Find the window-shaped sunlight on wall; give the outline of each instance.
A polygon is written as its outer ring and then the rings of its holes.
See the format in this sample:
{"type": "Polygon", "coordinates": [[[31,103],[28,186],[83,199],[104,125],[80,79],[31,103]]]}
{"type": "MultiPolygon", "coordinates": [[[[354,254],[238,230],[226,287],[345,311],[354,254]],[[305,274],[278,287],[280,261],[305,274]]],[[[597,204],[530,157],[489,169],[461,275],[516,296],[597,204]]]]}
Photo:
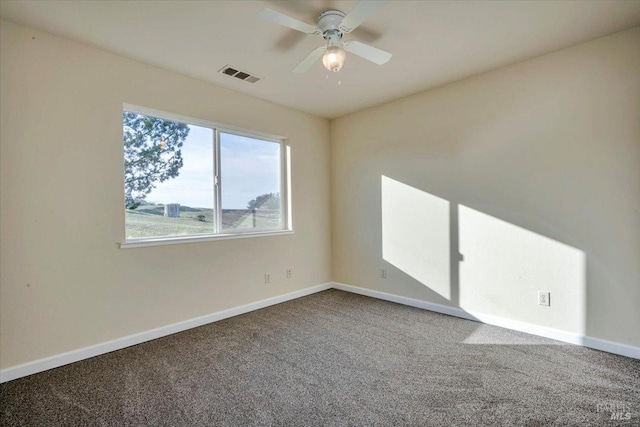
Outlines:
{"type": "Polygon", "coordinates": [[[459,263],[460,273],[460,307],[470,311],[488,312],[494,315],[563,329],[584,334],[585,322],[586,274],[586,257],[583,251],[465,206],[459,205],[459,249],[465,260],[459,263]],[[550,307],[540,306],[537,302],[538,291],[551,292],[550,307]]]}
{"type": "Polygon", "coordinates": [[[451,299],[450,282],[450,247],[449,202],[445,200],[385,176],[381,176],[382,225],[382,243],[383,259],[446,299],[451,299]]]}

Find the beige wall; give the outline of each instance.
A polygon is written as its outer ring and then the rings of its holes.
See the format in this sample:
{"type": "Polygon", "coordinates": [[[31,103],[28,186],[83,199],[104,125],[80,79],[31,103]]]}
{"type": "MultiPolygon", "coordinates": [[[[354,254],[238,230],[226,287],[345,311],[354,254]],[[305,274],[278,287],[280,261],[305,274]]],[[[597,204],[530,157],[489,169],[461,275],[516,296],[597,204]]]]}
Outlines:
{"type": "Polygon", "coordinates": [[[2,21],[0,56],[0,368],[5,368],[333,280],[634,345],[640,345],[640,109],[640,28],[624,32],[338,119],[330,124],[325,120],[53,36],[2,21]],[[121,103],[128,103],[288,137],[292,147],[294,235],[121,250],[116,244],[124,239],[121,103]],[[551,291],[550,308],[536,304],[537,290],[551,291]],[[285,267],[295,268],[294,279],[284,279],[285,267]],[[265,271],[273,273],[271,286],[262,284],[265,271]],[[380,268],[388,268],[388,279],[380,279],[380,268]]]}
{"type": "Polygon", "coordinates": [[[300,289],[331,281],[329,126],[328,121],[24,27],[1,22],[1,109],[0,137],[1,179],[0,368],[5,368],[300,289]],[[294,235],[119,250],[118,243],[124,239],[122,116],[123,102],[263,132],[288,136],[292,151],[294,235]],[[272,272],[272,285],[263,284],[263,273],[272,272]],[[294,279],[285,279],[285,268],[294,267],[294,279]]]}
{"type": "Polygon", "coordinates": [[[332,122],[333,277],[335,281],[461,308],[633,345],[640,346],[640,28],[636,28],[344,117],[332,122]],[[537,291],[551,291],[551,308],[537,305],[537,291]],[[388,268],[388,279],[380,279],[380,268],[388,268]]]}

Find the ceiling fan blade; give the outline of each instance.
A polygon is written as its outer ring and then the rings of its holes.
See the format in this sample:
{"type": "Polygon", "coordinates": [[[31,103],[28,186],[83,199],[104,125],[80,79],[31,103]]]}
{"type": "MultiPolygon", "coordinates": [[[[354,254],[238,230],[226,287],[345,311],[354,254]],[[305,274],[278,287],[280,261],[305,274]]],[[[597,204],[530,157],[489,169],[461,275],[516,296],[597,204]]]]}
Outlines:
{"type": "Polygon", "coordinates": [[[380,65],[384,64],[389,61],[392,56],[392,54],[374,47],[358,41],[354,40],[350,40],[344,43],[344,48],[345,50],[377,64],[380,65]]]}
{"type": "Polygon", "coordinates": [[[345,17],[340,25],[340,30],[344,33],[348,33],[354,30],[364,22],[371,16],[378,11],[378,9],[384,5],[389,0],[361,0],[345,17]]]}
{"type": "Polygon", "coordinates": [[[292,71],[293,72],[299,74],[306,72],[323,54],[326,48],[325,46],[320,46],[312,51],[309,55],[296,66],[292,71]]]}
{"type": "Polygon", "coordinates": [[[304,33],[316,35],[320,35],[321,33],[317,27],[298,20],[271,9],[263,9],[260,13],[260,17],[264,20],[290,28],[304,33]]]}

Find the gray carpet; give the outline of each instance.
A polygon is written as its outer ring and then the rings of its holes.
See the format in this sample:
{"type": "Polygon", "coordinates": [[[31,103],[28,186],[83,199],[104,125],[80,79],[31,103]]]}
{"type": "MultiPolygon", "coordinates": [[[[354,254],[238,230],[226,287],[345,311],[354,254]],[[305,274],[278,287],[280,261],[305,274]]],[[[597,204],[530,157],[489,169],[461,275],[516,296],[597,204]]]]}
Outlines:
{"type": "Polygon", "coordinates": [[[640,361],[404,306],[334,290],[324,292],[3,384],[0,388],[1,426],[85,425],[232,426],[267,425],[287,426],[496,425],[638,425],[640,413],[640,361]],[[626,417],[627,408],[632,419],[612,422],[610,415],[626,417]]]}

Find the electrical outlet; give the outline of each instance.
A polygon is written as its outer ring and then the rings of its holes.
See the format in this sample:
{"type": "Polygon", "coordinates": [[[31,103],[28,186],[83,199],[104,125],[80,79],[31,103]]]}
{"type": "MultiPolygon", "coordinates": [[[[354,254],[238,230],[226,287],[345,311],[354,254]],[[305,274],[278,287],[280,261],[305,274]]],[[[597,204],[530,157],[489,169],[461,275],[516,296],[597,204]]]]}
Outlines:
{"type": "Polygon", "coordinates": [[[286,273],[286,278],[288,279],[292,278],[293,269],[291,268],[287,268],[286,273]]]}
{"type": "Polygon", "coordinates": [[[544,306],[550,306],[550,293],[548,292],[539,291],[538,294],[538,301],[539,305],[544,306]]]}
{"type": "Polygon", "coordinates": [[[381,271],[381,278],[386,279],[387,277],[387,272],[386,268],[382,268],[381,271]]]}
{"type": "Polygon", "coordinates": [[[270,284],[271,282],[271,277],[270,273],[265,273],[264,278],[265,284],[270,284]]]}

